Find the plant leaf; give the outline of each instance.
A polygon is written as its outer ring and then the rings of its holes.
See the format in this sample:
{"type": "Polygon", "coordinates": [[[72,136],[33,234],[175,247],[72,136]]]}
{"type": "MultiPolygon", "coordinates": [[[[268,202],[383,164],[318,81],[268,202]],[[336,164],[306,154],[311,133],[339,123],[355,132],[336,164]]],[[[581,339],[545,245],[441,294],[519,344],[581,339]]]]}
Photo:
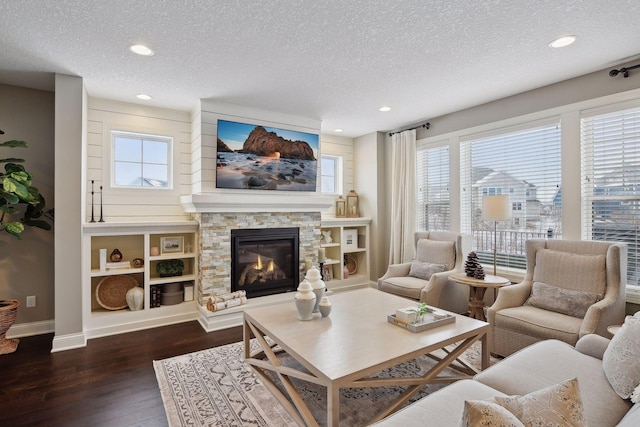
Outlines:
{"type": "Polygon", "coordinates": [[[25,148],[29,146],[28,145],[27,142],[18,140],[9,140],[11,141],[6,141],[2,143],[0,143],[0,146],[13,147],[21,147],[25,148]]]}
{"type": "Polygon", "coordinates": [[[30,201],[31,197],[27,187],[23,183],[19,182],[11,177],[6,177],[3,181],[3,186],[5,191],[9,193],[13,193],[22,199],[26,201],[30,201]]]}
{"type": "Polygon", "coordinates": [[[10,163],[8,162],[15,163],[22,163],[26,161],[24,159],[16,158],[7,158],[5,159],[0,159],[0,163],[10,163]]]}
{"type": "Polygon", "coordinates": [[[19,235],[23,230],[24,232],[24,225],[21,223],[17,221],[10,221],[12,222],[8,222],[5,226],[5,231],[19,239],[21,239],[20,235],[19,235]]]}
{"type": "MultiPolygon", "coordinates": [[[[14,205],[14,204],[18,204],[20,201],[19,197],[14,194],[6,192],[3,192],[2,196],[6,199],[8,203],[14,205]]],[[[3,206],[3,210],[7,211],[9,213],[6,209],[11,209],[11,207],[9,207],[3,206]]]]}

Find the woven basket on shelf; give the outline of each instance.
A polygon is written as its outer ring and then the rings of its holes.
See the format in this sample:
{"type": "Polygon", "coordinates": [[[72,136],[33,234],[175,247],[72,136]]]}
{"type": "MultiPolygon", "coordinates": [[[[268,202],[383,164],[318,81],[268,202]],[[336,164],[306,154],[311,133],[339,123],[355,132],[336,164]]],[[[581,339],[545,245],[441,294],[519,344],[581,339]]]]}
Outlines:
{"type": "Polygon", "coordinates": [[[6,333],[15,321],[17,310],[20,304],[19,300],[13,299],[8,300],[0,300],[0,354],[6,354],[14,352],[17,348],[19,341],[18,339],[6,339],[6,333]]]}

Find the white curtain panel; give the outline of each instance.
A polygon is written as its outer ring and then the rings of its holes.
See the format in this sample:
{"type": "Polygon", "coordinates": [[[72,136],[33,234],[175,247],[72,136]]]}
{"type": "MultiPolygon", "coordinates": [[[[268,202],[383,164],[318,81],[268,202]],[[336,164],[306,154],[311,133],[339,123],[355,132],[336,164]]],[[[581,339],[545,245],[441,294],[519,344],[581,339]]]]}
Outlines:
{"type": "Polygon", "coordinates": [[[416,158],[416,130],[410,130],[392,135],[392,192],[390,246],[390,264],[402,263],[411,261],[414,255],[414,242],[413,237],[416,227],[416,185],[415,180],[416,158]]]}

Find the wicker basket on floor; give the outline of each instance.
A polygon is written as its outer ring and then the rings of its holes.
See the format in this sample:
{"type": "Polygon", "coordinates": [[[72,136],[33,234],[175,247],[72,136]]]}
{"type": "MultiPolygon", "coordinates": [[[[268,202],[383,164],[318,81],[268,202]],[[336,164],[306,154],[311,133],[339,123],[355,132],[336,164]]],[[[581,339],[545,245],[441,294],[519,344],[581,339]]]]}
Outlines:
{"type": "Polygon", "coordinates": [[[18,339],[6,339],[6,333],[15,321],[17,310],[20,304],[19,300],[13,299],[9,300],[0,300],[0,354],[6,354],[14,352],[17,348],[19,341],[18,339]]]}

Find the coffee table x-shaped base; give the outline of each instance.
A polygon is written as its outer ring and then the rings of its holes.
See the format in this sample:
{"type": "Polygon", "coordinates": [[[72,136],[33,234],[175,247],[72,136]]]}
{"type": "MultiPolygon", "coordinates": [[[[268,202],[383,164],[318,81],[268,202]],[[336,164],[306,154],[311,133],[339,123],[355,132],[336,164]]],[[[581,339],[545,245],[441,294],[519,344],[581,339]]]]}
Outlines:
{"type": "Polygon", "coordinates": [[[454,337],[405,356],[376,365],[362,371],[337,379],[328,378],[304,360],[287,350],[286,343],[281,343],[274,337],[264,338],[269,335],[257,325],[245,316],[244,327],[245,360],[264,384],[300,425],[319,426],[317,422],[292,381],[293,378],[324,386],[327,390],[327,427],[339,426],[340,404],[340,388],[404,386],[408,388],[370,422],[375,422],[398,410],[427,383],[449,383],[466,378],[470,378],[477,373],[475,369],[457,358],[477,340],[482,341],[482,369],[488,367],[489,358],[487,340],[488,327],[480,329],[462,339],[454,337]],[[373,376],[383,370],[423,355],[426,355],[436,361],[435,365],[421,376],[414,377],[380,378],[373,376]],[[301,370],[281,364],[280,356],[284,353],[288,353],[307,369],[301,370]],[[257,351],[251,354],[250,339],[253,334],[261,348],[257,351]],[[449,376],[437,376],[447,367],[453,368],[459,375],[449,376]],[[431,354],[442,349],[441,357],[431,354]],[[284,394],[276,382],[281,384],[284,394]]]}

